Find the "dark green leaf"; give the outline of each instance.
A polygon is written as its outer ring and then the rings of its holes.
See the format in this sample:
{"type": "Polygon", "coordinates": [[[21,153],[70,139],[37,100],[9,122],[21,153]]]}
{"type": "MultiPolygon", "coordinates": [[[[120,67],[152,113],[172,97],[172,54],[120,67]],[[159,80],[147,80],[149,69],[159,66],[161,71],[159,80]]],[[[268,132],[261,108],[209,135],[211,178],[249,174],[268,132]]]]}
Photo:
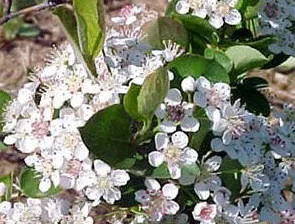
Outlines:
{"type": "Polygon", "coordinates": [[[126,111],[133,119],[138,121],[143,119],[143,118],[138,111],[138,102],[137,98],[140,92],[141,88],[142,87],[134,84],[132,84],[127,93],[124,97],[124,102],[123,100],[124,107],[126,111]]]}
{"type": "Polygon", "coordinates": [[[130,125],[131,119],[125,111],[122,105],[113,105],[97,113],[91,118],[88,121],[84,127],[80,129],[80,131],[83,141],[88,148],[97,158],[101,158],[112,166],[119,168],[130,168],[135,162],[134,156],[136,153],[135,146],[131,143],[132,137],[130,125]]]}
{"type": "Polygon", "coordinates": [[[265,88],[269,86],[267,80],[264,79],[260,77],[249,77],[242,80],[242,84],[245,88],[250,89],[254,89],[259,90],[257,89],[265,88]]]}
{"type": "Polygon", "coordinates": [[[266,69],[267,69],[276,67],[280,65],[289,59],[291,57],[288,55],[283,54],[285,53],[279,53],[281,54],[274,55],[271,60],[272,61],[270,61],[261,68],[266,69]]]}
{"type": "Polygon", "coordinates": [[[21,26],[19,30],[18,31],[18,35],[21,37],[35,37],[39,36],[41,32],[39,28],[31,24],[25,23],[24,23],[22,27],[21,26]]]}
{"type": "Polygon", "coordinates": [[[160,68],[154,72],[146,77],[139,94],[137,99],[138,101],[138,111],[143,117],[148,118],[152,117],[157,108],[164,99],[166,96],[167,92],[169,88],[169,79],[168,75],[167,70],[166,68],[160,68]]]}
{"type": "Polygon", "coordinates": [[[5,40],[10,41],[16,38],[17,35],[20,28],[24,23],[24,21],[22,17],[20,16],[13,18],[3,25],[4,35],[5,40]]]}
{"type": "Polygon", "coordinates": [[[208,59],[210,59],[214,60],[222,66],[227,72],[228,73],[232,70],[233,64],[233,62],[231,60],[224,52],[216,50],[211,48],[207,48],[204,53],[204,56],[208,59]]]}
{"type": "Polygon", "coordinates": [[[217,43],[219,38],[217,34],[217,30],[211,25],[209,23],[207,20],[200,18],[196,16],[188,15],[181,15],[176,13],[172,13],[172,17],[181,21],[185,27],[187,29],[192,32],[198,33],[212,43],[217,43]]]}
{"type": "Polygon", "coordinates": [[[2,176],[0,178],[0,183],[2,182],[4,183],[6,187],[6,191],[4,196],[1,198],[0,196],[0,203],[2,200],[9,201],[10,199],[12,194],[13,182],[13,175],[14,177],[13,173],[8,174],[10,175],[2,176]]]}
{"type": "Polygon", "coordinates": [[[269,60],[261,53],[257,50],[251,47],[247,46],[239,45],[241,46],[234,46],[227,49],[225,53],[232,60],[234,65],[234,69],[232,72],[232,74],[234,78],[238,75],[250,70],[251,69],[258,68],[262,66],[268,62],[269,60]]]}
{"type": "Polygon", "coordinates": [[[179,57],[172,62],[168,64],[168,68],[172,70],[176,68],[177,73],[183,77],[192,76],[196,78],[201,77],[199,76],[204,76],[209,80],[212,82],[223,82],[228,83],[229,81],[229,77],[225,69],[218,63],[214,61],[207,59],[204,57],[197,55],[187,55],[179,57]]]}
{"type": "Polygon", "coordinates": [[[23,192],[26,196],[33,198],[42,198],[55,195],[61,192],[62,189],[60,187],[56,187],[56,189],[53,185],[49,190],[49,191],[44,193],[39,190],[40,176],[34,169],[30,168],[25,168],[20,178],[20,185],[23,192]]]}
{"type": "Polygon", "coordinates": [[[232,197],[235,198],[239,195],[241,188],[240,178],[241,174],[240,172],[242,168],[242,167],[238,161],[230,159],[227,155],[223,159],[222,164],[220,170],[221,174],[221,178],[224,184],[224,186],[228,188],[232,193],[232,197]]]}
{"type": "Polygon", "coordinates": [[[157,49],[163,48],[163,41],[166,40],[171,40],[176,43],[186,48],[188,45],[188,35],[186,30],[181,23],[171,18],[167,17],[161,17],[156,20],[156,21],[152,22],[148,28],[148,35],[146,39],[147,42],[152,46],[157,49]]]}

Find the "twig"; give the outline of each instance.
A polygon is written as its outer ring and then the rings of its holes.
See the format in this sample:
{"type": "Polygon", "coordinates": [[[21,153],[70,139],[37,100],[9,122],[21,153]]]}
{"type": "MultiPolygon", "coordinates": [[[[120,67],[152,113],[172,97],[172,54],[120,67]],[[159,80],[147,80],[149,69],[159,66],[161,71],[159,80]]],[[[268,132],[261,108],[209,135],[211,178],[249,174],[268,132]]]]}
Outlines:
{"type": "Polygon", "coordinates": [[[67,3],[64,1],[60,2],[62,3],[54,3],[50,2],[50,3],[47,2],[36,5],[26,8],[20,10],[16,12],[15,12],[5,15],[1,18],[0,19],[0,25],[2,25],[7,22],[11,19],[16,17],[20,15],[27,15],[31,13],[37,12],[42,10],[56,7],[67,3]]]}
{"type": "Polygon", "coordinates": [[[12,0],[5,0],[4,3],[5,1],[5,6],[4,15],[6,15],[10,14],[12,5],[12,0]]]}

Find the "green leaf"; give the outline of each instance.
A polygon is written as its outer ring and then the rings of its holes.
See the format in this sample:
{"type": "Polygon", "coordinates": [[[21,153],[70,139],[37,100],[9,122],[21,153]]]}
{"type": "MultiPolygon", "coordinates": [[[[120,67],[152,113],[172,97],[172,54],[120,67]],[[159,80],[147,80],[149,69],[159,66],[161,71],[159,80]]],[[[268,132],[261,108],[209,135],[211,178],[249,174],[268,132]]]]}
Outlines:
{"type": "Polygon", "coordinates": [[[192,32],[198,33],[210,42],[213,43],[217,43],[219,40],[218,33],[217,35],[217,30],[206,20],[196,16],[188,15],[181,15],[176,13],[172,13],[172,17],[175,19],[180,20],[183,24],[185,28],[192,32]]]}
{"type": "MultiPolygon", "coordinates": [[[[12,98],[11,98],[10,94],[9,94],[6,92],[2,90],[0,90],[0,118],[1,122],[3,119],[3,115],[2,115],[5,110],[6,105],[10,102],[8,101],[11,101],[12,98]]],[[[2,121],[0,124],[0,131],[2,131],[3,125],[2,121]]]]}
{"type": "Polygon", "coordinates": [[[179,75],[183,77],[192,76],[196,78],[201,77],[199,76],[204,76],[209,80],[212,82],[222,82],[229,83],[229,77],[225,69],[218,63],[214,61],[205,58],[205,57],[197,55],[186,55],[178,58],[168,64],[168,68],[173,71],[175,68],[179,75]]]}
{"type": "Polygon", "coordinates": [[[18,34],[19,30],[22,26],[24,23],[23,17],[19,16],[14,18],[13,18],[3,25],[4,35],[5,40],[10,41],[16,38],[17,34],[18,34]]]}
{"type": "Polygon", "coordinates": [[[20,29],[18,31],[18,35],[22,37],[35,37],[39,36],[41,32],[40,29],[32,24],[26,23],[24,23],[20,29]]]}
{"type": "Polygon", "coordinates": [[[12,12],[18,11],[25,8],[32,6],[36,4],[36,1],[34,0],[12,0],[12,4],[11,9],[12,12]]]}
{"type": "Polygon", "coordinates": [[[96,70],[94,60],[99,53],[102,47],[104,41],[105,31],[104,16],[103,9],[103,5],[101,0],[90,0],[85,4],[85,0],[73,0],[74,11],[73,12],[69,9],[65,7],[60,7],[55,10],[55,14],[59,17],[64,26],[76,52],[81,60],[85,65],[89,72],[96,76],[96,70]]]}
{"type": "Polygon", "coordinates": [[[12,193],[13,185],[13,175],[14,177],[13,173],[8,174],[10,175],[2,176],[0,178],[0,184],[1,182],[4,183],[6,186],[6,191],[4,196],[0,197],[0,202],[3,201],[9,201],[11,197],[12,193]]]}
{"type": "Polygon", "coordinates": [[[39,190],[39,184],[41,179],[41,175],[37,173],[34,169],[30,168],[25,168],[20,178],[20,186],[24,194],[29,197],[34,198],[44,198],[46,197],[55,195],[61,192],[62,190],[59,186],[55,188],[53,185],[49,190],[49,191],[44,193],[39,190]]]}
{"type": "Polygon", "coordinates": [[[137,98],[140,92],[141,88],[142,87],[135,84],[132,84],[127,93],[124,97],[124,101],[123,102],[125,110],[133,119],[139,121],[139,120],[143,120],[143,118],[139,112],[138,111],[138,102],[137,98]]]}
{"type": "Polygon", "coordinates": [[[167,164],[164,164],[163,162],[163,164],[153,170],[152,175],[151,173],[150,177],[158,179],[167,179],[171,178],[171,176],[168,169],[167,164]]]}
{"type": "Polygon", "coordinates": [[[196,179],[200,174],[200,169],[198,165],[197,164],[193,164],[191,165],[186,165],[182,167],[181,172],[181,178],[179,179],[179,183],[182,185],[186,186],[189,185],[194,184],[194,183],[196,179]]]}
{"type": "Polygon", "coordinates": [[[221,178],[224,184],[224,186],[228,188],[232,193],[232,197],[234,198],[238,196],[240,192],[241,188],[240,178],[241,174],[240,172],[242,168],[242,167],[238,161],[237,160],[233,160],[227,156],[226,155],[223,159],[222,164],[220,170],[221,174],[221,178]]]}
{"type": "Polygon", "coordinates": [[[279,53],[281,54],[274,55],[269,62],[262,67],[263,69],[267,69],[274,68],[280,65],[290,58],[290,56],[288,55],[283,54],[285,53],[279,53]]]}
{"type": "Polygon", "coordinates": [[[264,55],[257,50],[251,47],[247,46],[239,45],[241,46],[234,46],[227,49],[225,53],[232,60],[234,65],[234,69],[232,72],[232,74],[234,78],[238,75],[255,68],[259,68],[265,64],[269,61],[264,55]]]}
{"type": "Polygon", "coordinates": [[[257,90],[268,87],[269,86],[267,80],[264,79],[260,77],[249,77],[242,80],[242,84],[245,88],[250,89],[255,89],[257,90]]]}
{"type": "Polygon", "coordinates": [[[204,54],[205,58],[213,60],[220,64],[220,65],[224,67],[228,74],[232,69],[233,65],[233,62],[231,60],[224,52],[216,50],[211,48],[206,48],[204,54]]]}
{"type": "Polygon", "coordinates": [[[7,150],[8,148],[1,140],[0,142],[0,152],[3,151],[7,150]]]}
{"type": "Polygon", "coordinates": [[[101,111],[100,111],[90,118],[84,127],[81,128],[80,131],[83,141],[88,148],[95,156],[97,158],[103,159],[104,161],[108,163],[112,166],[118,168],[130,168],[134,164],[136,160],[134,157],[136,153],[135,145],[131,144],[132,137],[130,125],[131,123],[131,119],[124,109],[122,105],[113,105],[101,111]]]}
{"type": "Polygon", "coordinates": [[[146,77],[141,89],[141,90],[137,98],[138,104],[138,111],[143,117],[147,118],[151,118],[154,114],[154,113],[160,104],[163,101],[167,94],[167,92],[169,88],[169,79],[168,75],[167,70],[166,68],[160,68],[154,72],[150,74],[146,77]]]}
{"type": "Polygon", "coordinates": [[[146,25],[148,30],[147,32],[148,34],[146,38],[145,39],[148,43],[156,49],[161,49],[164,47],[163,42],[165,40],[171,40],[176,43],[186,48],[188,45],[188,34],[186,30],[183,25],[179,22],[171,18],[167,17],[161,17],[154,21],[148,25],[146,25]]]}

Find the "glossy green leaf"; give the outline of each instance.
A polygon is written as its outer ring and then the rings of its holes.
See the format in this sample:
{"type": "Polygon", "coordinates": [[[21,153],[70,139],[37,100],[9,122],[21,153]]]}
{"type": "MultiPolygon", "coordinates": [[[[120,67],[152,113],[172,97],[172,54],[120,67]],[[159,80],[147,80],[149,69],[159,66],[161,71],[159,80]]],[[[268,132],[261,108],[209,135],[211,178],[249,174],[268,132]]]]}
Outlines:
{"type": "Polygon", "coordinates": [[[173,72],[174,68],[177,72],[177,73],[183,77],[192,76],[196,78],[201,77],[199,76],[204,76],[209,80],[212,82],[223,82],[228,83],[229,81],[229,77],[225,69],[218,63],[214,61],[205,58],[205,57],[197,55],[186,55],[178,58],[168,64],[168,68],[172,70],[173,72]]]}
{"type": "Polygon", "coordinates": [[[228,73],[232,70],[233,66],[233,62],[232,61],[224,52],[216,50],[211,48],[207,48],[204,53],[204,56],[208,59],[214,60],[215,61],[221,65],[227,72],[228,73]]]}
{"type": "Polygon", "coordinates": [[[124,109],[122,105],[113,105],[101,111],[92,116],[88,121],[85,126],[80,129],[80,131],[83,141],[90,151],[94,154],[96,158],[102,159],[113,167],[122,168],[130,168],[134,164],[136,159],[134,157],[136,153],[135,146],[131,143],[132,139],[131,128],[131,119],[124,109]]]}
{"type": "Polygon", "coordinates": [[[150,176],[150,177],[158,179],[166,179],[171,178],[171,176],[169,172],[168,168],[166,164],[162,164],[161,166],[155,168],[150,176]]]}
{"type": "Polygon", "coordinates": [[[255,89],[257,90],[268,87],[269,86],[267,80],[264,79],[260,77],[248,77],[243,80],[242,79],[242,84],[245,88],[250,89],[255,89]]]}
{"type": "Polygon", "coordinates": [[[13,185],[13,175],[14,177],[13,173],[8,174],[10,175],[2,176],[0,178],[0,184],[1,182],[5,184],[6,188],[6,190],[4,196],[0,197],[0,202],[4,200],[7,201],[9,201],[11,197],[12,193],[13,185]]]}
{"type": "Polygon", "coordinates": [[[26,23],[24,23],[22,27],[21,26],[19,30],[18,31],[18,35],[21,37],[25,37],[30,38],[39,36],[41,32],[41,30],[37,27],[32,24],[26,23]]]}
{"type": "Polygon", "coordinates": [[[240,46],[234,46],[227,49],[225,53],[232,60],[234,65],[234,69],[232,73],[235,78],[236,76],[252,69],[261,67],[269,61],[264,55],[257,50],[251,47],[242,45],[240,46]]]}
{"type": "Polygon", "coordinates": [[[144,119],[138,111],[138,102],[137,98],[140,92],[141,88],[142,87],[135,84],[132,84],[129,89],[127,93],[124,97],[124,101],[123,102],[125,110],[133,119],[138,121],[144,119]]]}
{"type": "Polygon", "coordinates": [[[53,185],[49,190],[49,191],[44,193],[39,190],[39,185],[41,177],[41,175],[37,173],[34,169],[30,168],[25,168],[20,178],[20,185],[21,189],[26,196],[33,198],[43,198],[55,195],[61,192],[62,190],[60,187],[56,187],[56,189],[53,185]]]}
{"type": "Polygon", "coordinates": [[[149,25],[147,26],[148,28],[147,37],[145,40],[152,46],[157,49],[159,49],[164,48],[163,41],[166,40],[171,40],[176,43],[183,47],[187,47],[188,45],[188,34],[186,30],[182,24],[180,22],[168,17],[161,17],[154,21],[149,25]]]}
{"type": "Polygon", "coordinates": [[[193,164],[191,165],[186,165],[181,168],[181,178],[179,179],[179,183],[182,185],[186,186],[189,185],[194,184],[196,179],[200,174],[200,169],[198,165],[197,164],[193,164]]]}
{"type": "Polygon", "coordinates": [[[164,99],[165,98],[169,88],[169,79],[168,75],[167,70],[166,68],[160,68],[154,72],[150,74],[146,77],[139,94],[137,99],[138,101],[138,111],[143,117],[148,118],[152,117],[154,113],[160,104],[164,99]]]}

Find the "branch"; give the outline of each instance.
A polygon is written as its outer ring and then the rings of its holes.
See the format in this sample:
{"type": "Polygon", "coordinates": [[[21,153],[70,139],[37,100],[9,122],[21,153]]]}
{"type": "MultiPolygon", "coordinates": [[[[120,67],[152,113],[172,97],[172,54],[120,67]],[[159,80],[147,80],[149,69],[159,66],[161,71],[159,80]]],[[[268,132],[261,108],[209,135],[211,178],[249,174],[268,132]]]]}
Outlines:
{"type": "Polygon", "coordinates": [[[58,3],[47,2],[36,5],[26,8],[19,10],[19,11],[4,15],[1,19],[0,17],[0,25],[2,25],[9,21],[11,19],[21,15],[26,15],[46,9],[58,7],[58,6],[68,4],[64,1],[62,1],[58,3]]]}

